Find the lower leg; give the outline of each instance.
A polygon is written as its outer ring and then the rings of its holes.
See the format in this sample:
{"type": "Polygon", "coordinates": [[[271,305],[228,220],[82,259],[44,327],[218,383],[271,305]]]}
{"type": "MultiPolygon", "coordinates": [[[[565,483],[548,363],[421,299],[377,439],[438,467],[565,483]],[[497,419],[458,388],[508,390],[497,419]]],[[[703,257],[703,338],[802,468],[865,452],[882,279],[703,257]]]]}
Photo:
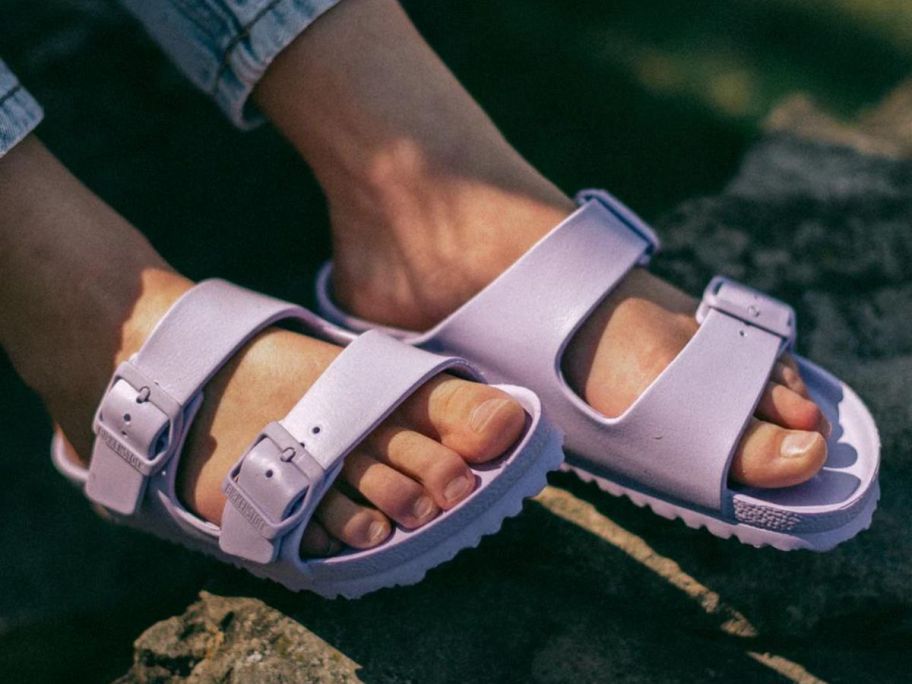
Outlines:
{"type": "MultiPolygon", "coordinates": [[[[319,20],[278,57],[254,93],[258,103],[311,165],[328,198],[333,230],[335,296],[348,310],[378,322],[421,330],[439,321],[490,282],[573,209],[573,202],[520,157],[418,34],[394,0],[347,0],[319,20]]],[[[695,332],[695,300],[639,268],[632,273],[583,326],[565,354],[564,369],[573,386],[595,408],[608,416],[621,414],[682,348],[695,332]]],[[[828,430],[817,406],[810,402],[793,361],[780,364],[733,462],[732,476],[742,482],[765,486],[786,486],[809,478],[821,467],[827,450],[820,432],[828,430]]]]}

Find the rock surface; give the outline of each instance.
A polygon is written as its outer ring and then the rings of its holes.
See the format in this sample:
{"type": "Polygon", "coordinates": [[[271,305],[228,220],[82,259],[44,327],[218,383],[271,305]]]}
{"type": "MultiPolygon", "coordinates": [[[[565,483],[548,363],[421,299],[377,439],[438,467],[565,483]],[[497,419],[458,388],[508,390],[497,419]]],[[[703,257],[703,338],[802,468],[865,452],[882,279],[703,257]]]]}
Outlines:
{"type": "Polygon", "coordinates": [[[137,666],[120,683],[168,681],[184,678],[188,681],[249,682],[255,681],[341,683],[355,681],[357,665],[302,626],[253,598],[225,598],[202,592],[200,601],[192,606],[181,616],[162,621],[147,630],[135,643],[137,666]]]}
{"type": "Polygon", "coordinates": [[[884,121],[905,122],[912,114],[908,86],[862,120],[879,124],[850,127],[794,101],[772,116],[771,132],[750,151],[739,173],[721,195],[686,203],[660,223],[667,247],[657,266],[669,277],[696,292],[713,272],[726,272],[792,301],[799,312],[801,351],[837,372],[865,397],[877,417],[883,438],[882,501],[871,530],[827,555],[755,550],[665,521],[562,476],[498,536],[433,573],[419,586],[380,592],[356,603],[293,595],[233,574],[181,614],[151,627],[136,642],[135,665],[122,682],[176,681],[444,681],[782,681],[902,681],[908,677],[912,639],[912,541],[907,525],[912,506],[909,445],[912,440],[912,266],[912,169],[909,125],[883,126],[884,121]]]}

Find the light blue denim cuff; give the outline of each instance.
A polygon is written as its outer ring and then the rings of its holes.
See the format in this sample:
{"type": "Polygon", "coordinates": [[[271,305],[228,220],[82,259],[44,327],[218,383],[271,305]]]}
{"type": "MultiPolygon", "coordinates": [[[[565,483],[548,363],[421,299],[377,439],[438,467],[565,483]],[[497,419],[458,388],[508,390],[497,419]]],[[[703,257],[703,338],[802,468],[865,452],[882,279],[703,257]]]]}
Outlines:
{"type": "Polygon", "coordinates": [[[40,106],[24,88],[2,60],[0,60],[0,157],[2,157],[39,124],[43,117],[43,111],[40,106]]]}
{"type": "Polygon", "coordinates": [[[123,4],[144,24],[147,31],[194,84],[213,97],[234,124],[241,128],[251,128],[262,122],[262,117],[249,100],[250,93],[275,57],[321,14],[337,4],[341,0],[121,0],[123,4]]]}

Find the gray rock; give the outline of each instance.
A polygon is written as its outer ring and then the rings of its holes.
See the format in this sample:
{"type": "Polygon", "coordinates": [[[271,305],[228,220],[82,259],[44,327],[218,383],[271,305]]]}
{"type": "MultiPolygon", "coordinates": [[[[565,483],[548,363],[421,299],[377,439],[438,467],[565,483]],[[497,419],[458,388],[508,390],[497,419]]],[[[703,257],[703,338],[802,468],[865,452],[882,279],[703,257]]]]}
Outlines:
{"type": "Polygon", "coordinates": [[[181,616],[162,621],[149,628],[136,642],[136,665],[131,672],[119,680],[120,684],[179,681],[196,682],[315,682],[333,684],[356,681],[357,665],[295,621],[268,607],[261,601],[251,598],[228,599],[202,592],[200,601],[194,604],[181,616]]]}

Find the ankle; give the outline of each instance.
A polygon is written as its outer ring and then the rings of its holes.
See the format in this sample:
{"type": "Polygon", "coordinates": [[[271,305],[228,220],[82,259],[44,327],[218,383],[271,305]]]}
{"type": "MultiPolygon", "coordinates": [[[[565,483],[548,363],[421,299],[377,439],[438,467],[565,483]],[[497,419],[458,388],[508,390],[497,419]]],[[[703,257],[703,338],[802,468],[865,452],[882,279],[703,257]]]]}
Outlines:
{"type": "Polygon", "coordinates": [[[457,152],[443,153],[403,142],[375,159],[357,180],[327,190],[333,234],[335,295],[344,307],[380,322],[415,328],[431,326],[478,292],[574,209],[570,199],[526,164],[516,152],[492,154],[490,150],[463,146],[457,152]]]}
{"type": "Polygon", "coordinates": [[[97,405],[115,369],[140,348],[158,321],[173,303],[192,283],[169,270],[153,268],[127,271],[116,282],[100,279],[110,284],[103,289],[91,287],[84,290],[64,321],[54,326],[55,333],[41,332],[47,341],[44,355],[29,355],[24,378],[41,396],[49,412],[82,458],[88,457],[91,447],[91,420],[97,405]]]}
{"type": "Polygon", "coordinates": [[[337,294],[343,304],[361,314],[402,326],[423,326],[438,320],[484,286],[572,209],[570,200],[526,163],[420,36],[396,2],[390,0],[339,5],[293,42],[270,66],[254,94],[260,106],[309,163],[328,198],[333,228],[337,294]]]}

